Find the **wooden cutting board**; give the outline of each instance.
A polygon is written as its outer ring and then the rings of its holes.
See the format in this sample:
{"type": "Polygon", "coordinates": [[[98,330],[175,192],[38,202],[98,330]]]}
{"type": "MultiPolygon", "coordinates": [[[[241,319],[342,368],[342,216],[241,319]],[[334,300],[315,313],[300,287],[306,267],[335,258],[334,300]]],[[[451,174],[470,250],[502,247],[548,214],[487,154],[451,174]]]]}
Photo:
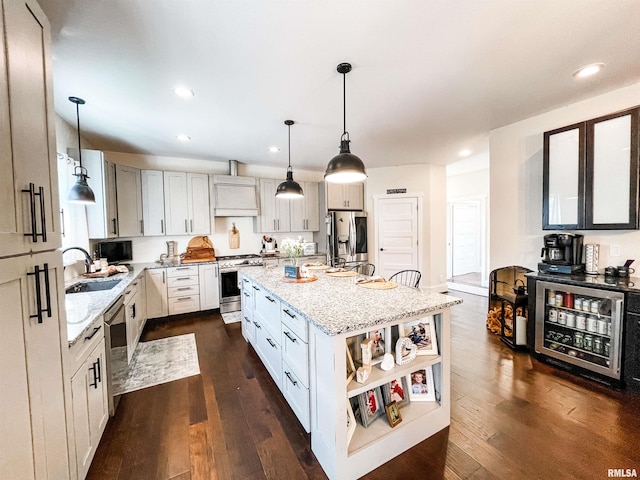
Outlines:
{"type": "Polygon", "coordinates": [[[388,281],[382,282],[376,282],[358,283],[356,284],[362,287],[370,289],[379,290],[393,289],[397,287],[397,283],[388,281]]]}

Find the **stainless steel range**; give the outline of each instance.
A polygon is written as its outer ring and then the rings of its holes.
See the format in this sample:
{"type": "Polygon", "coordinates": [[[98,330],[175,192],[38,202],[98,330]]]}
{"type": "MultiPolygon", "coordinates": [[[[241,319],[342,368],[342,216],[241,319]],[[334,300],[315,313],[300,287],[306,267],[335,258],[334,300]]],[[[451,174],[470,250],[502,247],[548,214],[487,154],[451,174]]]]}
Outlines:
{"type": "Polygon", "coordinates": [[[239,281],[240,281],[238,272],[242,269],[259,266],[263,266],[262,257],[256,254],[248,254],[246,255],[224,256],[217,257],[220,274],[220,280],[219,284],[220,292],[220,313],[227,313],[241,310],[241,291],[239,281]]]}

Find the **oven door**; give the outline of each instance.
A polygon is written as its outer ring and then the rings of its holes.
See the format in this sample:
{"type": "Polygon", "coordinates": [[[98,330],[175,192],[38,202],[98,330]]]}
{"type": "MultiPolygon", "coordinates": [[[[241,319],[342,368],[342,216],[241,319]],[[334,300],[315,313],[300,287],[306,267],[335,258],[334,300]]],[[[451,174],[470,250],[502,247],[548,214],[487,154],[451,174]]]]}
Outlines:
{"type": "Polygon", "coordinates": [[[239,282],[238,268],[231,268],[229,269],[220,269],[220,276],[219,286],[220,290],[220,313],[226,313],[236,311],[240,311],[240,306],[241,294],[239,282]]]}

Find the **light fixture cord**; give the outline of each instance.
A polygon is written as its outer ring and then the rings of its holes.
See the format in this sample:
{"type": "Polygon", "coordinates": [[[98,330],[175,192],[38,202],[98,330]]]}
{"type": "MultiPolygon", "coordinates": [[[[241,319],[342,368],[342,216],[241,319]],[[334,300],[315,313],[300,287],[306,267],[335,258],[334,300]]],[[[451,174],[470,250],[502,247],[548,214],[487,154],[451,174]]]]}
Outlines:
{"type": "Polygon", "coordinates": [[[81,147],[80,123],[79,112],[79,105],[80,104],[76,103],[77,123],[78,146],[78,151],[79,149],[78,155],[79,167],[82,168],[81,147]]]}
{"type": "Polygon", "coordinates": [[[289,165],[288,166],[288,170],[292,169],[291,168],[291,164],[290,160],[291,156],[290,135],[290,131],[291,125],[288,125],[288,161],[289,165]]]}
{"type": "Polygon", "coordinates": [[[343,136],[347,133],[346,126],[346,73],[343,73],[343,128],[343,136]]]}

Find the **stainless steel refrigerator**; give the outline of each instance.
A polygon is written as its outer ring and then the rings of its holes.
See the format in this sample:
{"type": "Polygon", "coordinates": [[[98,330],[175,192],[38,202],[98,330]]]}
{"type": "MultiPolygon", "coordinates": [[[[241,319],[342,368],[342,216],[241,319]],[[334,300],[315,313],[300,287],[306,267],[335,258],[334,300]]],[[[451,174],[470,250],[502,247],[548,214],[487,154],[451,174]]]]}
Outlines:
{"type": "Polygon", "coordinates": [[[367,217],[366,213],[359,211],[330,211],[326,218],[327,236],[327,251],[328,261],[334,258],[339,257],[343,259],[348,263],[359,263],[368,261],[367,224],[367,217]]]}

